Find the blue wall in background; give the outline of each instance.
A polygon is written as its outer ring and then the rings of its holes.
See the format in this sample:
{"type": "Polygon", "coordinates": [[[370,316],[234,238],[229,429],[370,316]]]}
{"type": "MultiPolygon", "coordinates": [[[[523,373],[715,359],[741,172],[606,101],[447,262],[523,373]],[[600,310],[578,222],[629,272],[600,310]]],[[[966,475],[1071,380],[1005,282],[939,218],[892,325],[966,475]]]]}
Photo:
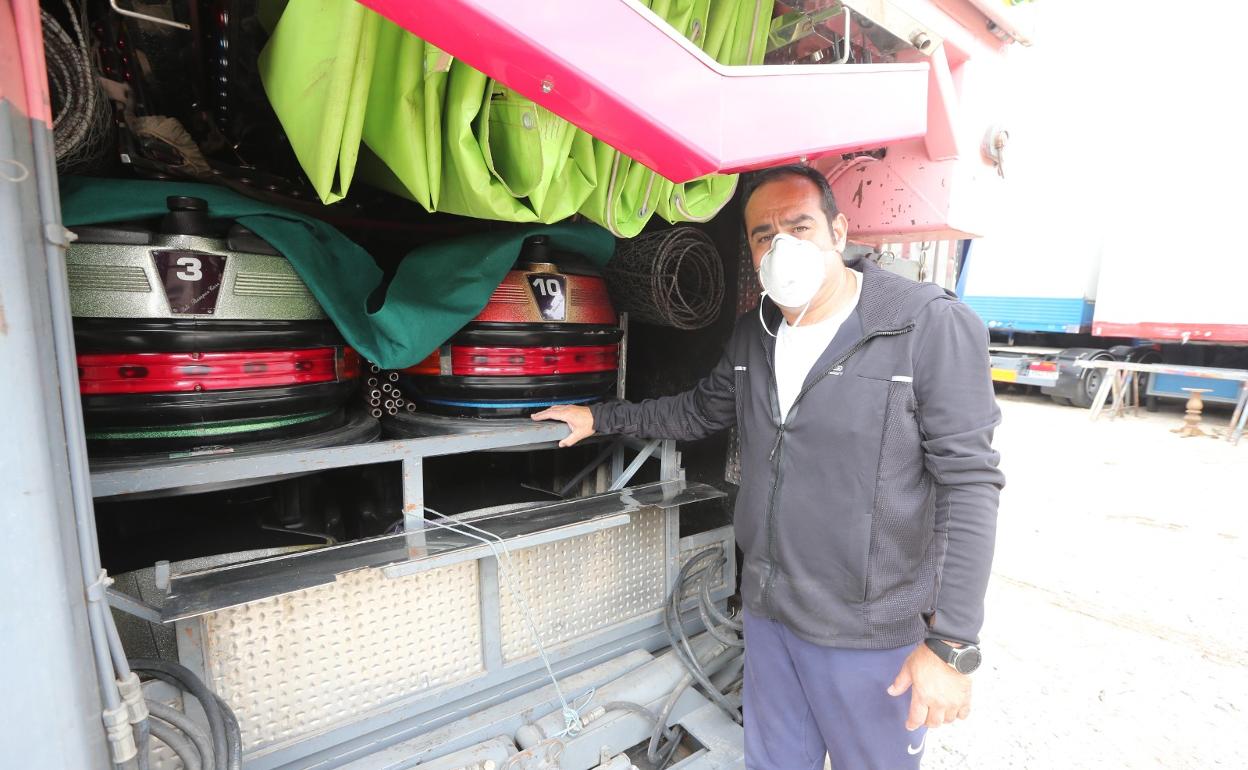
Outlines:
{"type": "Polygon", "coordinates": [[[965,296],[962,300],[978,313],[990,329],[1021,331],[1071,333],[1087,332],[1090,328],[1093,316],[1094,302],[1080,298],[965,296]]]}

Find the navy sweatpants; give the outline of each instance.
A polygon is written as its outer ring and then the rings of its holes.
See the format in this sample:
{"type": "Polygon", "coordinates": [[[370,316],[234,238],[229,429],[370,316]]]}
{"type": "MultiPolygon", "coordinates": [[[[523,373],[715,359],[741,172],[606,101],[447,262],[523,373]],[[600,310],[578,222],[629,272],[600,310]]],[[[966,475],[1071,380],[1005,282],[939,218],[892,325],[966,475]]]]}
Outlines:
{"type": "Polygon", "coordinates": [[[744,612],[746,649],[743,706],[746,770],[823,770],[825,752],[830,756],[833,770],[918,770],[927,728],[907,731],[904,724],[909,710],[910,691],[894,698],[886,692],[914,646],[889,650],[863,650],[822,647],[799,638],[783,624],[744,612]]]}

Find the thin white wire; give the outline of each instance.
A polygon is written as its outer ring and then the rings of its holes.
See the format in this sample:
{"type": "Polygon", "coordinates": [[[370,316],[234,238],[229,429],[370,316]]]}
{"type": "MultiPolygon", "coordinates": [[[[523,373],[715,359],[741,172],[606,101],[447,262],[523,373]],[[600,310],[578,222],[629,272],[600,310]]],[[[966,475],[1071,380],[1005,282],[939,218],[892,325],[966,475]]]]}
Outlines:
{"type": "Polygon", "coordinates": [[[499,573],[513,599],[520,608],[533,641],[561,704],[565,725],[565,729],[553,737],[578,734],[585,726],[580,711],[588,707],[595,693],[593,688],[585,694],[585,703],[577,707],[569,704],[557,679],[528,604],[511,579],[512,566],[510,552],[502,537],[465,522],[460,522],[425,506],[425,511],[433,514],[445,521],[454,521],[453,525],[425,518],[426,523],[461,534],[478,541],[489,547],[499,565],[503,568],[504,556],[506,562],[505,569],[500,569],[499,573]],[[465,530],[474,530],[479,535],[465,530]],[[502,549],[501,557],[498,548],[502,549]]]}

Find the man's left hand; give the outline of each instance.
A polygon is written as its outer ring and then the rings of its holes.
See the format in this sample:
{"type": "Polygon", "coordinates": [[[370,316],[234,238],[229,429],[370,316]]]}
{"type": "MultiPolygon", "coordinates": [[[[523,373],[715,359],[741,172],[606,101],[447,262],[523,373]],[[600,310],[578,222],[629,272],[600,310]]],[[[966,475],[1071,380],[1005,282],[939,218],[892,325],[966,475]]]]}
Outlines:
{"type": "Polygon", "coordinates": [[[888,689],[888,693],[897,698],[907,691],[911,690],[911,703],[906,725],[907,730],[914,730],[923,725],[933,728],[969,717],[971,700],[971,681],[969,676],[957,672],[924,644],[920,645],[908,656],[894,682],[888,689]]]}

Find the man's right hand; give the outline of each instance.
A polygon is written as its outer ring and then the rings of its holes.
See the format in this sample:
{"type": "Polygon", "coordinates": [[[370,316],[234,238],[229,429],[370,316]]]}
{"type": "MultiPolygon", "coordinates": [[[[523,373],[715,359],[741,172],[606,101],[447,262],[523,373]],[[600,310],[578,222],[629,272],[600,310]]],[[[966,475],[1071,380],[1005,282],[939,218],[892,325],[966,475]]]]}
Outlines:
{"type": "Polygon", "coordinates": [[[571,430],[571,434],[559,442],[559,447],[569,447],[594,434],[594,419],[591,411],[588,407],[571,405],[554,406],[532,415],[534,421],[556,420],[564,422],[571,430]]]}

